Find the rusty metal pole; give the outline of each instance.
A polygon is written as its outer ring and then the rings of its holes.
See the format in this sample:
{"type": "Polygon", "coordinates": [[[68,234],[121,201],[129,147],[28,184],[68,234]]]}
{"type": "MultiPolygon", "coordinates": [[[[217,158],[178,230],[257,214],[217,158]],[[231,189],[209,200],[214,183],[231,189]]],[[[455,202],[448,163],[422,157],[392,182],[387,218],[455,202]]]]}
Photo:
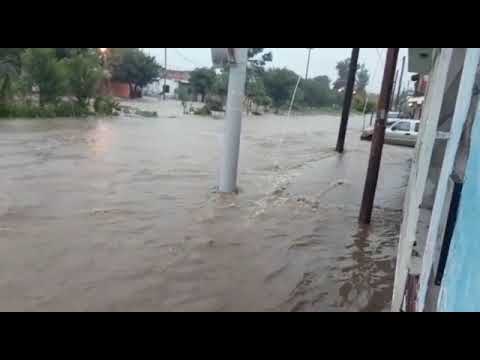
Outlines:
{"type": "Polygon", "coordinates": [[[385,67],[380,96],[378,101],[377,114],[373,136],[367,173],[362,200],[359,219],[360,223],[366,224],[370,224],[378,179],[385,136],[386,121],[391,101],[394,76],[397,63],[399,48],[388,48],[385,67]]]}
{"type": "Polygon", "coordinates": [[[343,154],[346,133],[351,107],[352,100],[355,84],[359,53],[360,48],[352,48],[352,54],[350,60],[350,64],[349,73],[345,90],[344,102],[343,106],[342,115],[336,147],[336,151],[343,154]]]}

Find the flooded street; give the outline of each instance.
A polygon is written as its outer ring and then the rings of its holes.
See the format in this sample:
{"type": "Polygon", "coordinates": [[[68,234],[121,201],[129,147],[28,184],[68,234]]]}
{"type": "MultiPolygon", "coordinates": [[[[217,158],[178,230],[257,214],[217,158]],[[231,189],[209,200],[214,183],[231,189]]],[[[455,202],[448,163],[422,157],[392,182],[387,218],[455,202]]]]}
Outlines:
{"type": "Polygon", "coordinates": [[[388,311],[393,283],[394,258],[401,219],[401,211],[412,149],[386,145],[371,227],[359,227],[357,219],[371,143],[359,140],[363,118],[352,118],[343,157],[334,152],[339,116],[321,115],[285,117],[270,115],[245,119],[242,137],[239,176],[240,193],[235,196],[214,193],[220,156],[223,120],[183,115],[180,104],[145,101],[145,106],[159,110],[160,118],[121,117],[109,119],[0,120],[0,311],[365,311],[388,311]]]}

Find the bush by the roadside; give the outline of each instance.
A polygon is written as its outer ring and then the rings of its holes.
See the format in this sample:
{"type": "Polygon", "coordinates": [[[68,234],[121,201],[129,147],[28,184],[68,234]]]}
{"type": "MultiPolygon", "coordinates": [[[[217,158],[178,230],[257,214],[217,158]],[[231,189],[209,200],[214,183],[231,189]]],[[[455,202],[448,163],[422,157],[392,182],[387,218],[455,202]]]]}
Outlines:
{"type": "Polygon", "coordinates": [[[364,96],[358,96],[360,95],[353,97],[353,103],[352,105],[353,109],[359,112],[363,113],[364,109],[366,113],[370,113],[376,110],[376,102],[368,99],[368,101],[365,105],[366,100],[364,96]]]}
{"type": "Polygon", "coordinates": [[[100,115],[105,115],[109,116],[113,115],[117,115],[118,113],[121,109],[120,105],[116,100],[111,97],[105,96],[100,96],[95,99],[94,104],[94,112],[100,115]]]}
{"type": "Polygon", "coordinates": [[[87,105],[84,105],[77,102],[60,102],[53,107],[55,112],[55,117],[83,117],[92,115],[96,114],[89,110],[87,105]]]}
{"type": "Polygon", "coordinates": [[[76,99],[79,105],[84,107],[88,106],[91,99],[94,98],[98,90],[100,82],[101,82],[105,75],[103,70],[96,55],[88,53],[84,54],[80,54],[67,60],[66,59],[66,64],[68,72],[68,90],[76,99]]]}
{"type": "Polygon", "coordinates": [[[0,106],[0,118],[32,118],[51,117],[55,117],[55,112],[52,106],[47,106],[41,107],[27,103],[20,104],[7,104],[0,106]]]}
{"type": "Polygon", "coordinates": [[[51,48],[29,48],[21,55],[22,71],[22,80],[30,91],[35,87],[38,91],[40,105],[44,105],[56,103],[61,96],[65,95],[68,88],[68,69],[64,60],[58,60],[56,57],[55,49],[51,48]]]}
{"type": "Polygon", "coordinates": [[[75,103],[65,102],[60,102],[56,104],[49,104],[41,106],[31,103],[19,103],[5,104],[0,106],[0,118],[41,118],[64,117],[81,117],[94,114],[86,108],[75,103]]]}
{"type": "Polygon", "coordinates": [[[137,110],[136,109],[135,114],[139,116],[152,118],[157,117],[158,117],[158,113],[155,111],[137,110]]]}
{"type": "Polygon", "coordinates": [[[10,111],[7,105],[3,104],[0,104],[0,118],[5,118],[9,117],[9,113],[10,111]]]}
{"type": "Polygon", "coordinates": [[[211,111],[206,105],[201,108],[194,110],[194,114],[197,115],[203,116],[207,116],[211,115],[211,111]]]}
{"type": "Polygon", "coordinates": [[[376,111],[377,107],[377,103],[375,101],[369,100],[367,104],[366,111],[366,113],[371,113],[376,111]]]}
{"type": "Polygon", "coordinates": [[[206,101],[206,106],[210,112],[213,111],[221,112],[224,111],[224,108],[222,100],[219,96],[207,96],[206,101]]]}

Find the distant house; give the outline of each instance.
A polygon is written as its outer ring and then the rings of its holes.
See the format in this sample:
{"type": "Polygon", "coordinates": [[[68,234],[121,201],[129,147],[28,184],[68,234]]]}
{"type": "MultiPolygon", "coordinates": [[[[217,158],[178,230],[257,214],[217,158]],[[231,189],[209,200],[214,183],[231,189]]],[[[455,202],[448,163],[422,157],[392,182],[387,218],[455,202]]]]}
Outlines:
{"type": "Polygon", "coordinates": [[[107,87],[109,95],[122,98],[130,98],[130,87],[128,83],[123,83],[119,82],[109,81],[107,85],[109,87],[107,87]]]}
{"type": "Polygon", "coordinates": [[[423,74],[418,73],[412,76],[412,80],[415,84],[413,94],[407,97],[407,100],[410,111],[414,119],[421,119],[425,94],[428,84],[428,74],[423,74]]]}
{"type": "Polygon", "coordinates": [[[165,83],[167,87],[166,92],[167,98],[174,99],[177,97],[177,92],[180,86],[189,86],[190,75],[190,71],[167,70],[166,79],[166,83],[165,80],[165,74],[163,73],[160,78],[160,79],[149,85],[144,89],[144,94],[147,95],[154,96],[163,95],[163,92],[165,83]]]}
{"type": "MultiPolygon", "coordinates": [[[[167,70],[167,79],[166,83],[167,87],[167,98],[174,99],[177,97],[177,92],[180,86],[184,86],[188,88],[188,92],[192,93],[189,86],[190,72],[188,71],[167,70]]],[[[104,86],[104,92],[115,97],[130,98],[131,92],[129,84],[108,80],[104,86]]],[[[160,79],[150,84],[143,89],[142,95],[153,96],[163,95],[163,88],[165,83],[164,74],[161,74],[160,79]]]]}

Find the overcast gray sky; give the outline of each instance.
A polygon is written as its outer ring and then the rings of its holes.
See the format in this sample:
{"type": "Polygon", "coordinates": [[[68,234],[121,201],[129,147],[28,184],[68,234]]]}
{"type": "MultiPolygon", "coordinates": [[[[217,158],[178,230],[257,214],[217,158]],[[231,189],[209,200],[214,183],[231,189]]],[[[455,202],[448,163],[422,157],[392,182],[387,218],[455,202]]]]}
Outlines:
{"type": "MultiPolygon", "coordinates": [[[[168,48],[168,68],[178,70],[192,70],[197,67],[208,67],[212,66],[210,48],[168,48]]],[[[336,78],[336,71],[335,67],[337,62],[351,56],[351,48],[317,48],[312,51],[310,70],[310,76],[327,75],[333,82],[336,78]]],[[[305,73],[307,58],[307,50],[303,48],[266,48],[266,51],[273,51],[273,62],[268,67],[286,67],[302,75],[305,73]]],[[[359,62],[366,65],[370,73],[371,79],[369,87],[369,91],[379,92],[381,84],[386,51],[386,48],[361,48],[359,62]]],[[[159,62],[164,63],[164,48],[146,48],[145,50],[152,55],[156,56],[159,62]]],[[[400,68],[402,56],[407,55],[407,48],[401,48],[398,67],[400,68]]],[[[403,83],[403,87],[407,86],[407,82],[410,77],[405,72],[403,83]]]]}

